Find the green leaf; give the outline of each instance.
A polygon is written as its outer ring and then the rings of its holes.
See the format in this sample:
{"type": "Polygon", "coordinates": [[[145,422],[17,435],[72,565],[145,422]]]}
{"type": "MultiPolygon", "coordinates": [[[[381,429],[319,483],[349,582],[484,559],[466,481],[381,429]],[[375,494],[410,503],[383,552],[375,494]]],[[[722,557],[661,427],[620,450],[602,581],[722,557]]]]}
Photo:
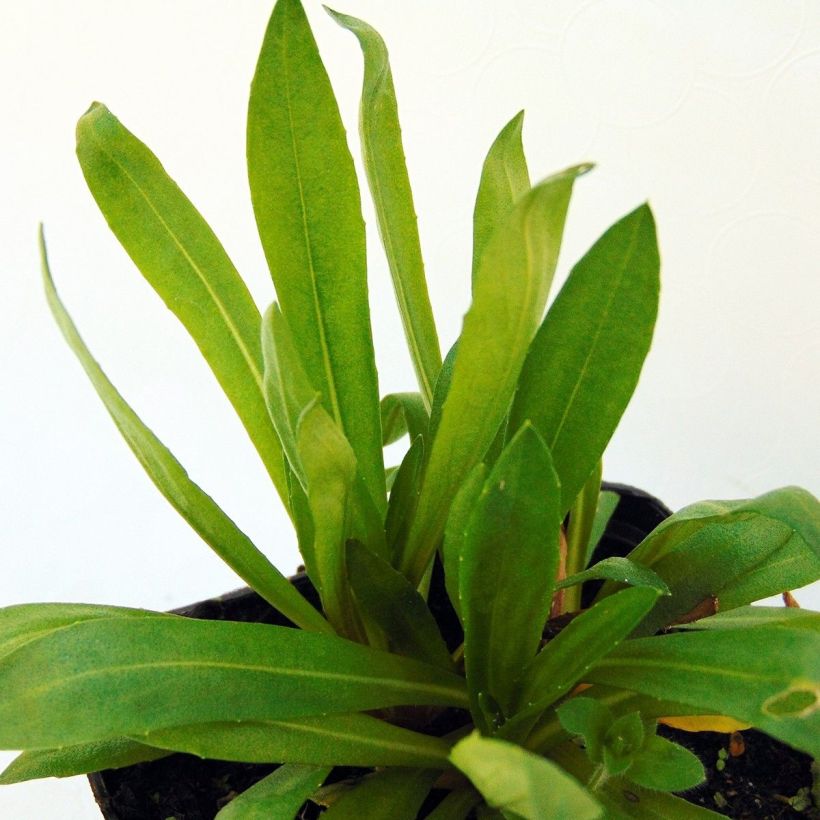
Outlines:
{"type": "Polygon", "coordinates": [[[287,507],[286,471],[279,442],[265,410],[262,388],[262,362],[260,344],[260,314],[247,288],[214,233],[148,148],[124,127],[105,106],[95,102],[77,124],[77,154],[87,183],[109,226],[142,274],[189,332],[242,421],[282,499],[287,507]]]}
{"type": "Polygon", "coordinates": [[[116,769],[147,761],[155,760],[168,756],[172,752],[155,748],[124,738],[115,738],[110,740],[68,746],[55,749],[41,749],[24,752],[16,757],[0,775],[0,785],[5,785],[50,777],[69,777],[107,769],[116,769]]]}
{"type": "Polygon", "coordinates": [[[423,802],[438,776],[439,772],[420,769],[409,769],[397,768],[378,772],[364,778],[337,801],[322,815],[323,820],[360,820],[365,817],[369,820],[415,820],[423,802]]]}
{"type": "Polygon", "coordinates": [[[358,542],[350,541],[347,545],[347,569],[350,586],[364,616],[378,626],[386,636],[389,649],[396,654],[414,658],[450,671],[453,667],[450,655],[425,600],[403,575],[358,542]]]}
{"type": "Polygon", "coordinates": [[[483,802],[480,794],[472,788],[462,788],[450,792],[438,805],[435,809],[426,816],[425,820],[466,820],[472,810],[483,802]]]}
{"type": "Polygon", "coordinates": [[[634,390],[651,341],[657,311],[659,288],[659,260],[653,215],[646,204],[617,222],[603,235],[573,269],[535,337],[524,364],[510,418],[511,430],[529,418],[544,437],[551,451],[562,488],[562,513],[567,512],[597,464],[634,390]]]}
{"type": "Polygon", "coordinates": [[[462,679],[431,666],[354,644],[337,637],[267,625],[174,618],[92,620],[70,626],[24,645],[0,661],[0,691],[6,693],[0,705],[0,748],[31,749],[82,743],[127,735],[135,738],[149,731],[170,726],[223,721],[263,721],[326,714],[331,703],[334,711],[361,711],[411,704],[466,706],[468,701],[462,679]],[[196,692],[196,697],[180,697],[180,692],[196,692]]]}
{"type": "Polygon", "coordinates": [[[572,698],[563,703],[556,711],[557,716],[562,728],[572,736],[579,736],[583,738],[587,755],[595,763],[599,763],[603,760],[604,744],[608,730],[614,719],[611,711],[605,704],[591,698],[581,696],[572,698]]]}
{"type": "Polygon", "coordinates": [[[552,639],[530,663],[521,676],[516,713],[520,713],[505,730],[511,732],[516,729],[516,722],[520,723],[536,716],[571,690],[574,685],[586,679],[586,674],[594,664],[609,653],[629,635],[652,607],[659,594],[652,588],[636,587],[625,590],[596,604],[573,619],[556,637],[552,639]],[[610,600],[611,606],[604,606],[610,600]]]}
{"type": "Polygon", "coordinates": [[[116,618],[175,617],[146,610],[87,604],[70,604],[48,603],[15,605],[0,609],[0,657],[6,655],[23,644],[57,630],[85,620],[116,618]]]}
{"type": "Polygon", "coordinates": [[[320,767],[297,765],[283,765],[237,796],[219,811],[215,820],[271,820],[271,818],[292,818],[296,816],[300,808],[319,787],[330,772],[330,767],[320,767]]]}
{"type": "Polygon", "coordinates": [[[141,420],[117,391],[90,353],[58,296],[49,270],[44,238],[41,231],[40,237],[44,282],[48,303],[62,334],[77,357],[124,439],[159,491],[222,560],[274,607],[299,626],[316,631],[333,631],[327,621],[305,600],[222,510],[207,493],[194,483],[173,455],[141,420]]]}
{"type": "Polygon", "coordinates": [[[760,626],[774,627],[778,626],[789,629],[805,629],[813,631],[820,631],[820,613],[798,608],[780,607],[746,606],[723,612],[701,619],[689,624],[681,624],[675,629],[694,630],[707,630],[712,629],[723,630],[744,629],[760,626]]]}
{"type": "Polygon", "coordinates": [[[454,609],[461,620],[460,581],[461,561],[468,527],[487,479],[487,467],[482,463],[478,463],[467,477],[455,497],[447,520],[442,547],[442,557],[445,575],[445,586],[454,609]]]}
{"type": "Polygon", "coordinates": [[[588,541],[584,562],[584,566],[588,566],[593,556],[594,551],[604,534],[607,526],[615,511],[620,501],[620,497],[617,492],[607,491],[600,492],[600,494],[591,530],[588,541]]]}
{"type": "Polygon", "coordinates": [[[347,714],[297,718],[282,721],[248,722],[221,722],[179,726],[152,731],[140,738],[151,745],[197,755],[203,758],[253,763],[278,762],[349,766],[424,766],[441,769],[447,766],[448,745],[442,740],[399,727],[363,714],[347,714]]]}
{"type": "Polygon", "coordinates": [[[595,798],[573,778],[552,762],[506,742],[481,737],[475,732],[455,745],[451,753],[452,762],[468,776],[490,806],[510,812],[527,820],[542,820],[548,817],[563,817],[583,820],[601,817],[602,808],[595,798]]]}
{"type": "Polygon", "coordinates": [[[409,348],[426,410],[431,404],[434,384],[442,363],[440,348],[428,293],[412,194],[403,149],[394,85],[386,47],[380,35],[364,21],[326,9],[332,18],[358,38],[364,57],[364,73],[359,122],[363,160],[376,213],[379,231],[385,251],[409,348]]]}
{"type": "Polygon", "coordinates": [[[428,412],[425,408],[421,394],[410,392],[400,393],[388,394],[381,399],[380,405],[383,445],[386,446],[402,438],[405,434],[409,434],[410,442],[414,441],[420,436],[427,438],[429,419],[428,412]]]}
{"type": "Polygon", "coordinates": [[[446,355],[436,382],[430,415],[429,430],[429,436],[430,442],[434,439],[440,423],[444,404],[449,391],[458,350],[458,341],[457,339],[446,355]]]}
{"type": "Polygon", "coordinates": [[[626,688],[649,696],[691,705],[702,713],[726,715],[747,722],[781,740],[814,755],[820,753],[820,633],[809,630],[762,626],[740,632],[736,630],[692,632],[630,640],[621,645],[594,666],[584,678],[589,682],[626,688]],[[776,646],[777,664],[771,661],[776,646]]]}
{"type": "Polygon", "coordinates": [[[487,480],[469,525],[460,556],[459,586],[465,637],[465,665],[475,716],[479,692],[491,694],[509,716],[514,702],[514,683],[537,652],[545,623],[548,618],[559,558],[558,536],[560,525],[558,509],[560,490],[552,466],[549,452],[535,429],[526,423],[503,451],[487,480]]]}
{"type": "MultiPolygon", "coordinates": [[[[602,464],[600,460],[576,498],[570,511],[569,524],[567,528],[566,573],[569,578],[583,571],[587,565],[586,557],[591,533],[599,502],[602,472],[602,464]]],[[[575,611],[581,608],[581,588],[575,589],[568,585],[570,589],[564,596],[563,610],[567,612],[575,611]]]]}
{"type": "Polygon", "coordinates": [[[635,711],[619,716],[609,727],[603,740],[603,755],[606,771],[609,776],[616,776],[622,774],[631,764],[635,755],[640,749],[644,741],[644,727],[639,712],[635,711]]]}
{"type": "Polygon", "coordinates": [[[424,464],[424,439],[419,435],[412,443],[404,458],[396,475],[391,489],[385,523],[385,532],[388,548],[388,554],[394,558],[399,555],[414,515],[418,499],[419,490],[424,464]]]}
{"type": "Polygon", "coordinates": [[[305,14],[298,0],[278,0],[267,29],[251,87],[247,128],[248,170],[253,207],[260,237],[282,310],[298,343],[310,382],[320,391],[325,406],[350,442],[370,494],[382,514],[386,503],[378,399],[378,390],[367,297],[365,238],[358,183],[335,98],[305,14]]]}
{"type": "MultiPolygon", "coordinates": [[[[705,600],[717,597],[719,610],[728,610],[783,591],[812,583],[820,576],[820,558],[815,551],[820,540],[820,503],[809,493],[798,488],[784,488],[747,501],[703,502],[686,508],[664,522],[629,554],[630,559],[652,568],[670,588],[672,597],[660,600],[641,628],[641,634],[648,635],[684,617],[705,600]]],[[[599,595],[606,595],[613,587],[608,583],[599,595]]]]}
{"type": "Polygon", "coordinates": [[[607,579],[638,587],[647,587],[655,590],[662,595],[670,595],[669,588],[659,576],[652,570],[632,560],[618,556],[604,559],[584,571],[568,577],[557,584],[558,589],[576,586],[589,580],[602,579],[607,579]]]}
{"type": "Polygon", "coordinates": [[[432,445],[415,520],[400,567],[414,583],[420,580],[438,546],[452,500],[471,469],[479,462],[492,442],[509,407],[523,361],[543,311],[556,263],[568,204],[575,178],[590,166],[578,166],[547,179],[522,197],[492,236],[482,256],[471,307],[465,317],[452,378],[432,445]]]}
{"type": "Polygon", "coordinates": [[[473,222],[473,246],[472,279],[474,285],[478,273],[483,252],[493,232],[501,224],[512,209],[516,201],[530,189],[530,180],[522,142],[522,132],[524,112],[520,111],[504,127],[494,141],[484,161],[474,209],[473,222]]]}
{"type": "Polygon", "coordinates": [[[647,738],[640,753],[634,759],[626,774],[627,779],[649,789],[665,791],[683,791],[694,787],[705,781],[705,771],[699,758],[691,752],[679,745],[656,735],[647,738]]]}

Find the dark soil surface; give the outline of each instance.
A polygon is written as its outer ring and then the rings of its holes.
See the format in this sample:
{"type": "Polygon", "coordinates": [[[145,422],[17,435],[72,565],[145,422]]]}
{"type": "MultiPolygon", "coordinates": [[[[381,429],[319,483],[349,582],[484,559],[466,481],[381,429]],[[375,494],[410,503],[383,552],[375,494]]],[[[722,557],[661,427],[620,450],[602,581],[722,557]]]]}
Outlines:
{"type": "MultiPolygon", "coordinates": [[[[690,749],[701,758],[707,772],[708,782],[681,797],[729,817],[759,820],[785,820],[789,818],[820,820],[820,814],[811,800],[812,777],[810,757],[753,730],[742,732],[744,751],[736,757],[729,754],[730,735],[709,732],[691,733],[660,727],[658,732],[690,749]]],[[[164,759],[89,775],[92,788],[106,820],[213,820],[217,812],[234,797],[274,770],[275,766],[206,761],[188,755],[174,754],[164,759]]],[[[618,485],[608,485],[623,496],[596,554],[596,560],[612,555],[624,555],[669,514],[668,509],[650,495],[618,485]]],[[[243,590],[184,609],[179,612],[190,617],[292,625],[253,592],[243,590]]],[[[461,626],[446,596],[441,569],[437,567],[431,584],[430,606],[452,650],[462,641],[461,626]]],[[[466,722],[466,713],[454,711],[426,730],[441,736],[466,722]]],[[[293,583],[318,608],[317,596],[305,575],[298,575],[293,583]]],[[[338,767],[328,782],[358,777],[365,771],[338,767]]],[[[298,820],[316,820],[322,812],[315,804],[308,804],[300,813],[298,820]]],[[[431,809],[444,793],[433,793],[422,809],[422,816],[431,809]]],[[[596,591],[593,583],[584,585],[583,598],[586,607],[596,591]]]]}

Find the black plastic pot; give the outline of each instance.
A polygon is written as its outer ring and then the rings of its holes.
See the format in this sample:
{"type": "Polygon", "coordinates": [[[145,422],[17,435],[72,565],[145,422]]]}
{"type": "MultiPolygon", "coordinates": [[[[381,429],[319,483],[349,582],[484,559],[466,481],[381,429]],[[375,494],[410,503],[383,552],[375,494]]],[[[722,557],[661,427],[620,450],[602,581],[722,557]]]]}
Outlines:
{"type": "MultiPolygon", "coordinates": [[[[220,761],[204,761],[190,755],[174,754],[165,758],[116,770],[108,770],[88,775],[91,787],[104,818],[111,820],[211,820],[227,802],[275,769],[275,765],[240,764],[220,761]]],[[[622,484],[605,484],[604,488],[619,493],[620,500],[594,556],[596,560],[615,555],[625,555],[671,513],[660,500],[640,490],[622,484]]],[[[763,812],[746,814],[748,801],[737,801],[738,812],[732,811],[734,796],[718,792],[724,779],[734,771],[735,761],[718,773],[714,765],[726,736],[709,733],[694,735],[665,729],[667,735],[691,747],[703,760],[712,779],[686,798],[732,817],[801,818],[786,802],[778,804],[782,809],[780,813],[763,812]],[[725,805],[716,804],[715,792],[720,793],[725,805]],[[722,781],[715,787],[714,779],[722,781]]],[[[290,625],[289,621],[251,590],[241,589],[176,611],[188,617],[290,625]]],[[[744,733],[749,747],[754,736],[759,736],[756,760],[769,761],[777,753],[780,757],[779,767],[788,767],[787,786],[793,794],[804,785],[811,785],[810,758],[758,733],[744,733]]],[[[441,568],[438,564],[434,571],[429,598],[430,607],[450,648],[454,649],[462,640],[461,626],[446,596],[441,568]]],[[[291,579],[298,590],[318,608],[318,597],[308,578],[301,572],[291,579]]],[[[588,582],[582,590],[582,606],[588,606],[601,582],[588,582]]],[[[340,780],[363,771],[339,768],[330,777],[340,780]]],[[[451,730],[463,716],[451,715],[441,734],[451,730]]],[[[318,817],[317,808],[308,806],[300,816],[306,819],[318,817]]],[[[778,771],[778,785],[785,771],[778,771]]]]}

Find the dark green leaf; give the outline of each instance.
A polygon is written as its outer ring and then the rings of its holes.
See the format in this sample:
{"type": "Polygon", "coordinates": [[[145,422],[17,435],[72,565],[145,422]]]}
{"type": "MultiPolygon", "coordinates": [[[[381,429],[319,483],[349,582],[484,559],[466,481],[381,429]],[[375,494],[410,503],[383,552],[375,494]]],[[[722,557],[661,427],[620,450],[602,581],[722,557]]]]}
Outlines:
{"type": "Polygon", "coordinates": [[[645,740],[643,748],[633,761],[626,774],[627,779],[649,789],[665,791],[681,791],[693,788],[703,782],[705,778],[704,768],[698,757],[691,752],[679,745],[654,734],[645,740]]]}
{"type": "Polygon", "coordinates": [[[522,143],[523,110],[506,124],[493,143],[484,162],[474,209],[473,222],[473,248],[472,279],[475,284],[482,255],[491,235],[512,209],[516,201],[530,189],[530,180],[522,143]]]}
{"type": "Polygon", "coordinates": [[[609,726],[603,741],[603,758],[608,776],[616,776],[622,774],[631,764],[644,742],[644,727],[639,712],[633,711],[620,716],[609,726]]]}
{"type": "Polygon", "coordinates": [[[670,595],[669,588],[659,576],[652,570],[632,560],[618,556],[604,559],[600,561],[588,569],[571,576],[561,581],[557,585],[558,589],[579,585],[589,580],[600,579],[609,579],[632,586],[647,587],[655,590],[662,595],[670,595]]]}
{"type": "Polygon", "coordinates": [[[271,820],[275,818],[294,818],[303,804],[319,787],[330,772],[330,768],[298,765],[283,765],[237,796],[218,813],[215,820],[271,820]]]}
{"type": "Polygon", "coordinates": [[[401,464],[391,488],[385,525],[385,532],[389,555],[397,558],[400,554],[417,505],[419,490],[424,464],[424,439],[420,436],[414,439],[401,464]]]}
{"type": "Polygon", "coordinates": [[[422,804],[438,776],[440,772],[421,769],[407,769],[397,768],[381,771],[366,777],[334,803],[330,807],[323,815],[323,820],[361,820],[366,817],[370,820],[415,820],[422,804]]]}
{"type": "Polygon", "coordinates": [[[620,501],[620,497],[617,492],[607,491],[600,492],[600,494],[591,532],[588,540],[584,566],[588,566],[592,559],[593,553],[603,536],[607,526],[620,501]]]}
{"type": "Polygon", "coordinates": [[[249,292],[212,230],[169,176],[155,156],[102,105],[95,103],[77,123],[77,154],[88,186],[110,227],[148,282],[190,333],[239,416],[262,459],[282,499],[287,506],[286,473],[280,444],[264,408],[259,312],[249,292]]]}
{"type": "Polygon", "coordinates": [[[559,721],[564,730],[571,735],[583,738],[587,754],[592,762],[601,763],[603,759],[604,745],[607,732],[613,721],[613,715],[610,709],[603,703],[587,697],[574,697],[559,706],[556,712],[559,721]]]}
{"type": "Polygon", "coordinates": [[[173,455],[141,420],[108,379],[89,351],[58,296],[48,266],[44,238],[40,235],[44,282],[48,303],[64,337],[76,355],[124,439],[159,491],[221,559],[273,606],[302,628],[320,631],[332,631],[328,622],[301,597],[293,587],[222,510],[207,493],[194,483],[173,455]]]}
{"type": "Polygon", "coordinates": [[[363,714],[348,714],[298,718],[282,721],[209,723],[158,729],[145,735],[144,740],[154,746],[185,752],[204,758],[253,763],[283,762],[323,765],[366,766],[424,766],[441,769],[447,766],[448,745],[442,740],[399,727],[363,714]]]}
{"type": "Polygon", "coordinates": [[[525,425],[507,446],[489,475],[469,524],[460,556],[459,586],[465,637],[465,665],[475,715],[479,692],[491,694],[508,716],[514,703],[514,683],[537,652],[544,626],[549,614],[559,557],[558,536],[560,491],[547,448],[533,427],[525,425]]]}
{"type": "Polygon", "coordinates": [[[584,787],[554,763],[510,743],[481,737],[475,732],[455,745],[451,753],[452,762],[468,776],[490,806],[510,812],[527,820],[543,820],[550,817],[583,820],[601,817],[602,807],[584,787]]]}
{"type": "Polygon", "coordinates": [[[366,276],[365,237],[357,178],[333,91],[301,4],[296,0],[278,0],[265,35],[251,88],[247,128],[248,171],[253,205],[259,233],[282,310],[295,337],[311,384],[319,390],[327,410],[340,426],[351,445],[370,494],[382,513],[386,502],[383,468],[377,380],[369,319],[366,276]]]}
{"type": "Polygon", "coordinates": [[[464,788],[451,791],[432,812],[426,816],[425,820],[466,820],[472,810],[478,806],[482,801],[481,795],[475,790],[471,788],[464,788]]]}
{"type": "Polygon", "coordinates": [[[740,632],[736,630],[690,632],[627,641],[596,664],[585,677],[589,682],[621,687],[654,697],[691,705],[701,713],[726,715],[748,723],[798,748],[815,755],[820,753],[820,633],[811,630],[761,626],[740,632]],[[775,648],[778,662],[773,663],[775,648]]]}
{"type": "Polygon", "coordinates": [[[333,711],[363,711],[407,704],[466,706],[468,701],[461,678],[409,659],[390,655],[331,636],[282,627],[245,623],[201,621],[183,618],[130,618],[87,621],[70,626],[22,646],[0,661],[0,690],[6,694],[0,704],[0,748],[31,749],[82,743],[127,735],[137,737],[158,728],[218,721],[263,721],[326,714],[332,704],[333,711]],[[197,697],[180,697],[181,692],[195,692],[197,697]]]}
{"type": "MultiPolygon", "coordinates": [[[[543,311],[556,264],[568,204],[574,180],[590,166],[578,166],[547,179],[524,195],[491,237],[482,257],[471,306],[465,317],[452,377],[431,449],[416,516],[401,567],[413,583],[420,580],[438,546],[452,500],[471,469],[483,458],[508,410],[523,362],[543,311]]],[[[524,417],[511,430],[518,430],[524,417]]]]}
{"type": "Polygon", "coordinates": [[[659,288],[659,261],[653,216],[646,204],[620,220],[603,235],[573,269],[535,337],[524,364],[510,418],[511,430],[529,418],[544,437],[553,455],[562,490],[562,513],[568,510],[596,466],[634,390],[651,341],[657,311],[659,288]]]}
{"type": "Polygon", "coordinates": [[[155,748],[124,738],[115,738],[110,740],[69,746],[56,749],[41,749],[24,752],[16,757],[0,775],[0,786],[36,779],[51,777],[69,777],[107,769],[115,769],[168,756],[172,752],[155,748]]]}
{"type": "Polygon", "coordinates": [[[364,57],[364,73],[359,122],[364,165],[375,207],[378,227],[387,258],[406,337],[426,408],[430,408],[435,380],[441,366],[441,354],[426,283],[416,217],[401,137],[396,98],[387,50],[382,38],[372,27],[360,20],[327,9],[334,19],[358,38],[364,57]]]}
{"type": "Polygon", "coordinates": [[[418,659],[451,672],[453,666],[448,650],[439,632],[438,627],[424,599],[402,574],[356,541],[349,541],[347,547],[347,570],[350,585],[363,615],[383,631],[387,639],[387,644],[391,652],[418,659]]]}
{"type": "Polygon", "coordinates": [[[443,407],[449,391],[458,348],[458,341],[457,339],[446,355],[436,382],[430,415],[429,430],[429,436],[430,442],[434,439],[440,423],[443,407]]]}
{"type": "Polygon", "coordinates": [[[428,432],[429,418],[420,393],[407,392],[401,393],[388,394],[381,399],[380,405],[383,445],[387,446],[408,434],[411,442],[415,441],[419,436],[426,437],[428,432]]]}

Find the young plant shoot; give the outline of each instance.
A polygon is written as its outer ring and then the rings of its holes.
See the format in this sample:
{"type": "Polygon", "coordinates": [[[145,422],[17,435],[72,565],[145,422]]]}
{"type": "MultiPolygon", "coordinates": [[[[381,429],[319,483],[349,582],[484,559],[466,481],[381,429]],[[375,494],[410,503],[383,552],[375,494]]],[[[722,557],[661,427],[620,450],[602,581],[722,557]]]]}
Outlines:
{"type": "Polygon", "coordinates": [[[149,149],[102,104],[93,103],[77,125],[77,154],[86,182],[106,221],[140,272],[188,331],[245,427],[295,528],[306,571],[322,605],[313,607],[207,494],[136,414],[91,355],[57,293],[41,235],[44,286],[53,316],[124,439],[157,488],[209,546],[293,626],[195,620],[172,614],[80,604],[31,604],[0,609],[0,748],[23,751],[0,777],[2,783],[121,767],[182,752],[220,760],[282,764],[219,811],[219,818],[293,817],[312,799],[326,808],[326,817],[455,820],[475,816],[519,818],[715,817],[674,795],[703,781],[704,767],[690,752],[656,734],[658,720],[673,716],[751,725],[806,753],[820,756],[820,615],[793,608],[751,607],[752,602],[813,582],[820,576],[820,503],[807,491],[789,486],[749,500],[694,503],[665,521],[627,556],[594,561],[594,548],[619,498],[601,490],[602,455],[636,386],[653,334],[658,306],[660,262],[652,210],[640,204],[592,243],[546,311],[570,200],[592,165],[580,164],[546,176],[528,169],[522,142],[523,111],[503,125],[481,168],[474,208],[473,257],[462,265],[473,296],[456,344],[444,359],[433,319],[387,50],[378,32],[360,20],[329,10],[332,19],[356,38],[365,62],[359,126],[364,169],[419,389],[380,398],[371,332],[360,186],[333,91],[300,0],[278,0],[264,36],[247,107],[247,160],[252,206],[278,300],[262,313],[215,234],[149,149]],[[433,570],[444,578],[436,594],[455,611],[447,629],[430,601],[433,570]],[[325,781],[337,766],[365,767],[373,773],[329,788],[325,781]],[[407,436],[405,456],[385,469],[384,447],[407,436]],[[582,584],[605,581],[591,605],[581,608],[582,584]]]}

